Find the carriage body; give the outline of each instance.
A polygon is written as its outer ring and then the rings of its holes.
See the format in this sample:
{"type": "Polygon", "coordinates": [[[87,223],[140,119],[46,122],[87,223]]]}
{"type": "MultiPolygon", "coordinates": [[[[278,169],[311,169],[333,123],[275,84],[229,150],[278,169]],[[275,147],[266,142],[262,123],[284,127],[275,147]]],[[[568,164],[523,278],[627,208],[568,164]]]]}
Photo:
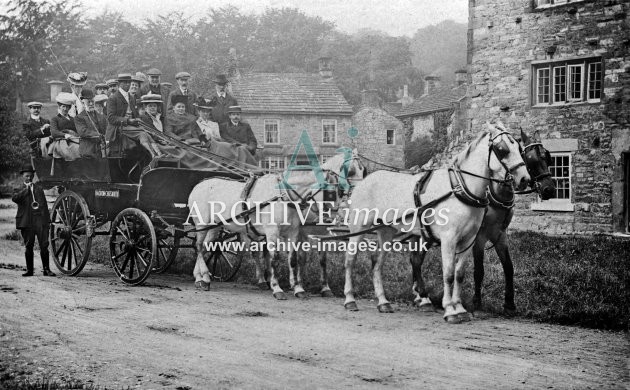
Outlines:
{"type": "MultiPolygon", "coordinates": [[[[244,178],[227,170],[215,169],[191,169],[179,167],[178,162],[166,159],[154,161],[152,168],[141,169],[135,158],[80,159],[73,161],[46,159],[32,159],[41,186],[45,189],[57,188],[58,195],[51,209],[50,241],[53,260],[61,273],[73,276],[79,274],[89,259],[92,240],[97,235],[109,235],[110,262],[118,277],[125,283],[135,285],[144,282],[151,272],[164,272],[174,260],[180,248],[192,248],[194,244],[185,242],[192,227],[185,224],[189,211],[187,206],[188,196],[196,184],[205,179],[218,176],[239,180],[244,178]]],[[[230,279],[239,268],[230,267],[225,275],[217,275],[222,279],[230,279]]],[[[240,258],[233,262],[234,267],[240,265],[240,258]]],[[[236,239],[226,235],[225,239],[236,239]]]]}

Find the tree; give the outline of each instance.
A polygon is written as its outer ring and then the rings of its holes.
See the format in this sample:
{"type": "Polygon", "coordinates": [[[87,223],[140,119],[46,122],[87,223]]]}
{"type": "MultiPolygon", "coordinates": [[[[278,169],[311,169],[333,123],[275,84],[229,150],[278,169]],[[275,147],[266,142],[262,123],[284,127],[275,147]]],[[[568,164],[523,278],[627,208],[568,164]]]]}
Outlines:
{"type": "Polygon", "coordinates": [[[30,148],[26,139],[22,133],[20,124],[17,115],[14,110],[10,109],[6,99],[0,99],[0,172],[13,172],[19,169],[22,165],[28,161],[30,148]]]}

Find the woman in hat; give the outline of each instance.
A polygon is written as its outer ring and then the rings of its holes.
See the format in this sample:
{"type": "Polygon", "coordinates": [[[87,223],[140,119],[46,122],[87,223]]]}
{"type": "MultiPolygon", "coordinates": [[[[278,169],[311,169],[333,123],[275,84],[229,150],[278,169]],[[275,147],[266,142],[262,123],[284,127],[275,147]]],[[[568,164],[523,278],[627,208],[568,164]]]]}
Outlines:
{"type": "Polygon", "coordinates": [[[73,72],[68,75],[67,80],[70,84],[71,89],[73,94],[75,98],[74,107],[72,107],[69,113],[69,117],[74,117],[79,113],[83,111],[84,109],[80,99],[81,92],[83,88],[87,81],[87,72],[73,72]]]}
{"type": "Polygon", "coordinates": [[[169,135],[191,145],[199,145],[206,141],[206,137],[201,131],[197,123],[197,117],[186,112],[186,104],[188,101],[188,96],[178,95],[171,95],[171,103],[174,111],[166,117],[164,132],[169,135]]]}
{"type": "Polygon", "coordinates": [[[50,125],[53,142],[49,153],[55,158],[64,158],[67,162],[80,158],[79,147],[79,139],[74,121],[69,115],[69,111],[75,103],[75,98],[74,94],[62,92],[55,98],[58,105],[58,114],[51,119],[50,125]]]}

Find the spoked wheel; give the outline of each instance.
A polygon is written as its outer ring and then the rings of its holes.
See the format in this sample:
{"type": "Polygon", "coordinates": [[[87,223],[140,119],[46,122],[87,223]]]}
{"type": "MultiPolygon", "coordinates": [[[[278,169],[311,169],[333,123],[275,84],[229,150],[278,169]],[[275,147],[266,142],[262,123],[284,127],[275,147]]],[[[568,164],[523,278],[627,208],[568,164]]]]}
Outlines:
{"type": "Polygon", "coordinates": [[[110,237],[110,247],[111,263],[113,268],[120,280],[127,284],[136,285],[143,283],[152,271],[157,254],[157,241],[156,234],[150,219],[145,213],[138,209],[128,208],[120,212],[111,224],[110,237]]]}
{"type": "Polygon", "coordinates": [[[162,273],[167,270],[176,258],[179,248],[180,240],[182,236],[182,233],[176,230],[174,234],[172,234],[166,230],[160,230],[156,232],[158,242],[157,243],[157,255],[153,265],[153,272],[162,273]]]}
{"type": "Polygon", "coordinates": [[[92,233],[89,210],[85,199],[80,195],[72,191],[65,191],[57,198],[52,207],[51,222],[49,236],[53,261],[61,273],[72,276],[77,275],[84,267],[89,257],[92,239],[92,233]]]}
{"type": "MultiPolygon", "coordinates": [[[[242,263],[244,253],[241,251],[237,251],[235,247],[232,247],[223,251],[217,248],[210,256],[208,259],[208,266],[214,280],[224,282],[232,280],[236,275],[242,263]]],[[[240,235],[241,234],[235,233],[222,232],[219,239],[225,243],[232,242],[237,243],[242,242],[240,235]]]]}

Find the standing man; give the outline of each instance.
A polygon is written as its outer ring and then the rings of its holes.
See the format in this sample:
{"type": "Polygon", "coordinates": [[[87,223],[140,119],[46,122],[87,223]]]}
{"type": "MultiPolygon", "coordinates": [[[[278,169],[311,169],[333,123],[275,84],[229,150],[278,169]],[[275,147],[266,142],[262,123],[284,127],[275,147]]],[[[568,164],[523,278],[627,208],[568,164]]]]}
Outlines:
{"type": "Polygon", "coordinates": [[[104,115],[100,114],[95,110],[94,95],[91,90],[87,89],[82,91],[81,96],[81,101],[86,109],[79,114],[74,118],[76,130],[80,138],[79,145],[79,152],[82,157],[97,158],[102,157],[102,149],[101,145],[107,128],[107,120],[104,115]]]}
{"type": "MultiPolygon", "coordinates": [[[[31,148],[31,156],[36,157],[42,157],[40,145],[40,140],[50,136],[50,121],[40,117],[41,107],[42,109],[42,103],[34,101],[28,103],[27,106],[29,108],[30,114],[29,118],[23,123],[23,130],[31,148]]],[[[49,156],[42,156],[47,157],[49,156]]]]}
{"type": "Polygon", "coordinates": [[[185,112],[193,115],[198,116],[197,109],[193,104],[197,101],[197,95],[193,92],[189,90],[188,86],[189,80],[191,76],[188,72],[180,72],[176,74],[176,78],[178,86],[175,90],[171,91],[168,97],[167,111],[171,111],[173,108],[173,96],[186,96],[187,98],[185,104],[186,108],[185,112]]]}
{"type": "Polygon", "coordinates": [[[164,116],[166,109],[165,103],[169,95],[168,92],[168,88],[165,86],[160,84],[161,71],[155,68],[153,68],[146,72],[149,79],[149,82],[143,85],[141,89],[141,96],[149,95],[159,95],[162,102],[158,107],[158,112],[164,116]]]}
{"type": "Polygon", "coordinates": [[[213,94],[210,100],[210,105],[213,106],[212,115],[213,120],[219,124],[227,122],[228,118],[228,109],[232,106],[238,106],[237,100],[227,92],[227,88],[228,80],[225,74],[218,74],[214,80],[215,84],[216,94],[213,94]]]}
{"type": "Polygon", "coordinates": [[[31,166],[26,166],[20,172],[24,181],[23,185],[15,189],[12,199],[18,206],[16,217],[16,228],[20,231],[24,241],[25,247],[25,254],[27,270],[22,276],[26,277],[33,276],[34,268],[34,246],[35,238],[37,238],[40,250],[40,254],[44,276],[56,276],[49,268],[48,234],[50,219],[47,203],[42,187],[33,184],[34,171],[31,166]]]}
{"type": "Polygon", "coordinates": [[[229,120],[221,124],[219,128],[220,130],[220,135],[222,139],[235,145],[244,148],[253,156],[255,155],[257,147],[257,140],[249,124],[241,121],[241,113],[242,111],[240,106],[232,106],[228,108],[229,120]]]}

